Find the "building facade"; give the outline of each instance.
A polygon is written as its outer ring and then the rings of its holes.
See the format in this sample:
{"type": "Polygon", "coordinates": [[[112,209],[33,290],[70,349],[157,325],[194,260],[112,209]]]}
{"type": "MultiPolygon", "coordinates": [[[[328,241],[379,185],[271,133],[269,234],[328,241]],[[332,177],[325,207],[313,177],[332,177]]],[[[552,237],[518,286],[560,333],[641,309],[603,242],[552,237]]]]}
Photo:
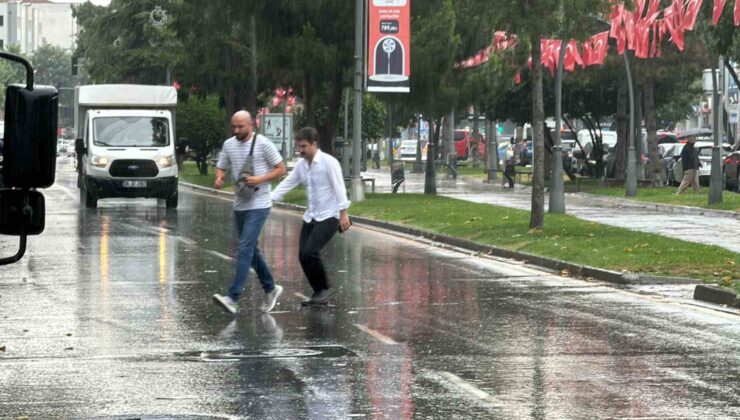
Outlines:
{"type": "Polygon", "coordinates": [[[21,53],[30,54],[42,45],[47,44],[55,45],[72,51],[75,46],[78,28],[72,13],[72,5],[79,3],[75,1],[63,2],[52,2],[48,0],[0,0],[0,47],[6,51],[12,44],[19,45],[21,53]]]}

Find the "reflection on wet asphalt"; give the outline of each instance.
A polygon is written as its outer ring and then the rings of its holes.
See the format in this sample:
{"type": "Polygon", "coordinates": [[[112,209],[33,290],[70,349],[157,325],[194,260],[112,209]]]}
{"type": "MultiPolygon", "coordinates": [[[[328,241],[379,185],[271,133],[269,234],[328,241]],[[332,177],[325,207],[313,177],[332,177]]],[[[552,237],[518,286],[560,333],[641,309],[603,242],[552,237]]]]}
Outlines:
{"type": "MultiPolygon", "coordinates": [[[[178,212],[168,212],[151,200],[101,200],[99,210],[80,210],[71,172],[62,163],[57,185],[46,191],[48,215],[47,232],[30,240],[28,255],[18,264],[2,267],[0,278],[0,356],[0,418],[232,418],[300,419],[305,418],[740,418],[740,325],[736,316],[668,302],[602,284],[558,277],[514,261],[473,258],[356,226],[350,233],[335,237],[324,254],[338,294],[329,308],[300,308],[301,295],[311,294],[296,259],[300,218],[295,213],[273,210],[260,244],[277,281],[287,289],[274,313],[264,316],[257,311],[261,290],[252,278],[235,320],[211,303],[210,295],[224,290],[233,271],[233,238],[230,202],[182,189],[178,212]]],[[[16,244],[2,237],[3,254],[16,244]]]]}

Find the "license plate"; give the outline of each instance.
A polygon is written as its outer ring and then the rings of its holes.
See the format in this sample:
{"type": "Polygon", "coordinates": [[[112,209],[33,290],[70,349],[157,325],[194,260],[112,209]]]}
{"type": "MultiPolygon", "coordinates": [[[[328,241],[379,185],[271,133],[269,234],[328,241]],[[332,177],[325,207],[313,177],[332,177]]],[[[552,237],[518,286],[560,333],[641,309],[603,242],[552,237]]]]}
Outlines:
{"type": "Polygon", "coordinates": [[[143,180],[124,180],[121,185],[125,188],[142,188],[147,186],[147,181],[143,180]]]}

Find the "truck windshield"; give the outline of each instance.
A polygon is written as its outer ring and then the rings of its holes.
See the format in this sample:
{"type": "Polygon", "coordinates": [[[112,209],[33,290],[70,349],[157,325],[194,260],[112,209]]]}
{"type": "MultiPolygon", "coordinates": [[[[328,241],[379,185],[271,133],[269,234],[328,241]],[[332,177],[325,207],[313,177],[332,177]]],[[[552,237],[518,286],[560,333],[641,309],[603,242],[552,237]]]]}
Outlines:
{"type": "Polygon", "coordinates": [[[93,120],[94,144],[101,146],[128,147],[160,147],[169,145],[169,126],[167,118],[157,117],[98,117],[93,120]]]}

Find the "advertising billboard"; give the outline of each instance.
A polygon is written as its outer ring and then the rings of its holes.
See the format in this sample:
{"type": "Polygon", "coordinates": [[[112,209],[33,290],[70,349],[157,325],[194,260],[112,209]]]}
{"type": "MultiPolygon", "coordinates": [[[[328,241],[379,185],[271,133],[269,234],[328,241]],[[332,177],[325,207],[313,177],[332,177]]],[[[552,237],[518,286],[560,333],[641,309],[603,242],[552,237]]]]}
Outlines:
{"type": "Polygon", "coordinates": [[[410,89],[409,79],[410,75],[410,0],[369,0],[367,63],[367,92],[399,92],[408,93],[410,89]]]}

